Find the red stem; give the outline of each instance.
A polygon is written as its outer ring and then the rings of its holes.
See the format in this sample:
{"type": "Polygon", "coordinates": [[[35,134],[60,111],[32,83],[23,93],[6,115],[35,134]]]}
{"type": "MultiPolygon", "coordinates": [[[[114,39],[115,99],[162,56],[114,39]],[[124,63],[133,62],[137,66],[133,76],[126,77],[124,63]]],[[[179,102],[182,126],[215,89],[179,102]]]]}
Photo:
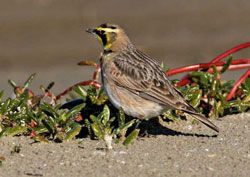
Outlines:
{"type": "Polygon", "coordinates": [[[91,85],[99,89],[101,87],[100,83],[96,82],[98,81],[89,80],[87,81],[80,82],[70,87],[58,95],[56,96],[56,100],[58,100],[63,96],[72,90],[74,87],[79,85],[84,86],[91,85]]]}
{"type": "Polygon", "coordinates": [[[184,86],[190,82],[189,75],[188,75],[183,78],[182,79],[182,80],[177,83],[176,84],[177,87],[181,87],[184,86]]]}
{"type": "MultiPolygon", "coordinates": [[[[249,64],[245,64],[231,65],[229,66],[228,70],[232,71],[233,70],[237,70],[246,68],[250,68],[250,62],[249,64]]],[[[216,67],[218,71],[222,70],[223,66],[218,66],[216,67]]],[[[208,72],[210,73],[214,72],[213,71],[212,67],[211,70],[209,68],[208,72]]]]}
{"type": "MultiPolygon", "coordinates": [[[[98,82],[97,82],[100,70],[101,70],[100,67],[100,65],[95,63],[92,65],[90,65],[95,67],[95,70],[92,77],[93,80],[91,80],[80,82],[70,87],[58,95],[56,96],[56,100],[58,100],[63,96],[65,95],[72,90],[75,86],[79,85],[84,86],[91,85],[97,88],[98,90],[101,86],[102,85],[98,82]]],[[[79,64],[81,64],[80,62],[79,64]]]]}
{"type": "Polygon", "coordinates": [[[248,69],[240,78],[237,82],[236,81],[233,87],[230,91],[231,92],[227,95],[226,99],[228,100],[232,99],[235,95],[235,93],[237,89],[241,84],[241,83],[245,81],[246,77],[247,79],[250,74],[250,69],[248,69]]]}
{"type": "MultiPolygon", "coordinates": [[[[197,71],[199,69],[204,68],[202,69],[209,68],[214,65],[217,66],[221,66],[225,65],[225,62],[221,61],[220,62],[214,63],[203,63],[194,65],[184,66],[186,67],[181,67],[173,69],[170,70],[165,73],[169,76],[185,72],[193,71],[197,71]]],[[[236,59],[238,60],[233,60],[231,63],[231,64],[229,68],[228,68],[230,71],[230,67],[232,68],[237,69],[237,65],[244,64],[250,64],[250,59],[236,59]],[[235,67],[231,67],[231,66],[233,66],[235,67]]],[[[244,65],[247,67],[250,65],[244,65]]],[[[241,69],[240,67],[239,69],[241,69]]]]}
{"type": "Polygon", "coordinates": [[[231,54],[243,49],[248,48],[246,47],[250,47],[250,42],[245,42],[247,43],[243,43],[232,48],[224,52],[213,59],[210,63],[215,63],[230,55],[231,54]]]}
{"type": "MultiPolygon", "coordinates": [[[[229,55],[238,51],[244,49],[248,47],[250,47],[250,42],[245,42],[247,43],[243,43],[232,48],[224,52],[213,59],[210,63],[216,63],[229,55]]],[[[183,87],[182,83],[185,83],[186,84],[190,83],[190,81],[186,76],[180,81],[179,82],[182,82],[180,84],[178,83],[176,84],[178,85],[182,85],[183,87]],[[183,79],[187,81],[182,81],[183,79]]]]}
{"type": "Polygon", "coordinates": [[[99,74],[101,69],[100,70],[100,65],[96,64],[95,68],[96,68],[94,72],[92,77],[94,81],[95,79],[97,82],[99,74]]]}

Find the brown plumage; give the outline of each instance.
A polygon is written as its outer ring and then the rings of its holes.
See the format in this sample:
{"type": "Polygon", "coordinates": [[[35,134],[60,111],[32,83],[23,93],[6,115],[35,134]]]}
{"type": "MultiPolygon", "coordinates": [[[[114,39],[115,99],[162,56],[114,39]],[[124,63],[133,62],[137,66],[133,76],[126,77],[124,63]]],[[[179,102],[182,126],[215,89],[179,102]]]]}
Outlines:
{"type": "Polygon", "coordinates": [[[124,30],[117,25],[109,24],[104,24],[94,29],[88,29],[87,31],[96,35],[96,36],[102,44],[104,49],[101,58],[101,75],[104,88],[110,100],[114,106],[118,108],[122,107],[126,114],[142,119],[148,119],[159,115],[168,109],[173,109],[180,110],[190,115],[203,123],[212,129],[218,132],[218,128],[204,116],[196,112],[196,110],[189,104],[185,100],[181,94],[171,83],[165,74],[158,62],[152,58],[137,49],[130,41],[124,30]]]}

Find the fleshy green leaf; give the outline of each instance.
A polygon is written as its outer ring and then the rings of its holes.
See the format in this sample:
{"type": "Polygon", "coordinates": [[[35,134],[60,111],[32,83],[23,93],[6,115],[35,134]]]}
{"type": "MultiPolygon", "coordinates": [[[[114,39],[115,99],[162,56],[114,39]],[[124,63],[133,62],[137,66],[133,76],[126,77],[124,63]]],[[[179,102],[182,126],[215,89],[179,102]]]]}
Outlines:
{"type": "Polygon", "coordinates": [[[87,93],[84,89],[84,88],[78,85],[74,88],[74,90],[81,98],[85,100],[87,95],[87,93]]]}
{"type": "Polygon", "coordinates": [[[13,88],[16,88],[17,85],[16,84],[14,81],[9,79],[8,82],[13,88]]]}
{"type": "Polygon", "coordinates": [[[1,107],[0,114],[3,115],[7,112],[10,102],[11,104],[11,99],[9,98],[5,101],[4,101],[3,105],[1,107]]]}
{"type": "Polygon", "coordinates": [[[119,109],[119,114],[118,119],[119,127],[124,126],[125,122],[125,114],[122,108],[119,109]]]}
{"type": "Polygon", "coordinates": [[[13,127],[8,127],[3,131],[3,135],[9,136],[13,136],[25,133],[27,131],[27,127],[21,126],[17,126],[13,127]]]}
{"type": "Polygon", "coordinates": [[[103,140],[104,136],[104,132],[102,132],[102,131],[98,125],[97,123],[93,123],[92,122],[91,127],[94,133],[99,140],[103,140]]]}
{"type": "Polygon", "coordinates": [[[191,75],[193,80],[198,83],[200,83],[204,86],[208,86],[211,79],[211,74],[199,71],[195,72],[193,72],[189,75],[191,75]]]}
{"type": "Polygon", "coordinates": [[[199,90],[193,94],[191,99],[190,103],[194,108],[199,107],[197,106],[201,103],[200,102],[202,96],[202,92],[203,91],[199,90]]]}
{"type": "Polygon", "coordinates": [[[227,58],[226,61],[225,65],[223,65],[221,72],[222,73],[224,73],[229,67],[232,61],[233,57],[231,56],[227,58]]]}
{"type": "Polygon", "coordinates": [[[23,88],[25,89],[29,87],[29,86],[33,80],[36,74],[37,73],[34,73],[30,76],[29,77],[24,84],[23,88]]]}
{"type": "Polygon", "coordinates": [[[78,135],[81,130],[81,126],[78,124],[76,123],[72,125],[74,126],[70,129],[72,130],[69,130],[66,134],[65,140],[70,140],[74,138],[78,135]]]}
{"type": "Polygon", "coordinates": [[[133,142],[137,137],[139,133],[139,129],[136,129],[134,130],[129,134],[125,140],[124,139],[123,145],[127,146],[133,142]]]}
{"type": "Polygon", "coordinates": [[[74,116],[80,113],[80,111],[84,108],[85,104],[81,104],[76,106],[66,113],[65,117],[67,118],[65,119],[69,119],[69,118],[74,116]]]}
{"type": "Polygon", "coordinates": [[[105,105],[101,114],[102,116],[102,122],[104,125],[105,126],[106,126],[109,120],[110,116],[110,111],[107,105],[105,105]]]}

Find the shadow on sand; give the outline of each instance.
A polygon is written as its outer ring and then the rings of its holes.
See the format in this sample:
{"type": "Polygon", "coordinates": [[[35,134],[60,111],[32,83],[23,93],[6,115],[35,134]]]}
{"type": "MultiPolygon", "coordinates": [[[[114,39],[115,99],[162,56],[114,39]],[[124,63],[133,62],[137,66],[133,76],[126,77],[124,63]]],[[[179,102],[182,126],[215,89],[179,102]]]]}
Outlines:
{"type": "Polygon", "coordinates": [[[213,138],[219,136],[216,134],[212,135],[204,134],[194,133],[190,133],[182,132],[170,129],[162,125],[158,122],[157,118],[156,118],[146,121],[142,121],[139,126],[140,130],[141,130],[140,134],[141,136],[154,135],[154,136],[158,135],[175,136],[179,136],[204,137],[213,138]]]}

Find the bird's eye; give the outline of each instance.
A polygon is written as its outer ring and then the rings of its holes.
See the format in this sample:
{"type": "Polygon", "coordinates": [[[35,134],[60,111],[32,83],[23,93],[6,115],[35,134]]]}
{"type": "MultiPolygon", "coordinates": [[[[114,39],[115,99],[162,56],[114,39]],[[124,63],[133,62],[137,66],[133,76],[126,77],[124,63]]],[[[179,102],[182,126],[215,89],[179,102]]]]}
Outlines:
{"type": "Polygon", "coordinates": [[[105,33],[105,31],[103,30],[96,30],[96,34],[100,36],[103,36],[105,33]]]}
{"type": "Polygon", "coordinates": [[[103,30],[101,30],[100,33],[102,35],[106,32],[103,30]]]}

